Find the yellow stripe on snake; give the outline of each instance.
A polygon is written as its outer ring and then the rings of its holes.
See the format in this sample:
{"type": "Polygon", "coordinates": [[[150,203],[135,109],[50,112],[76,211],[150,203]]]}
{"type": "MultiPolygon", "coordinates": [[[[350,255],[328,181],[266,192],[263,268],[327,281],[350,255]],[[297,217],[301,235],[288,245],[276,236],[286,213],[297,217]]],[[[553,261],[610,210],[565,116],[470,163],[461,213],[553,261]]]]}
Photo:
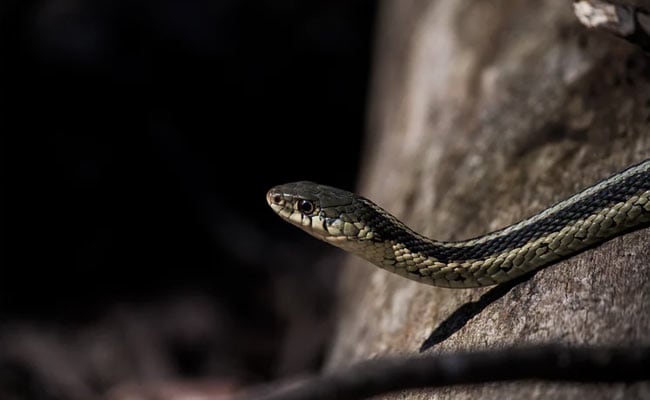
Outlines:
{"type": "Polygon", "coordinates": [[[554,263],[625,233],[647,226],[650,222],[650,159],[616,174],[524,220],[497,231],[465,241],[445,242],[430,239],[415,232],[386,211],[367,199],[343,190],[310,182],[297,182],[273,187],[267,194],[267,202],[279,216],[319,239],[357,255],[384,269],[419,282],[442,287],[463,288],[491,285],[507,281],[525,273],[554,263]]]}

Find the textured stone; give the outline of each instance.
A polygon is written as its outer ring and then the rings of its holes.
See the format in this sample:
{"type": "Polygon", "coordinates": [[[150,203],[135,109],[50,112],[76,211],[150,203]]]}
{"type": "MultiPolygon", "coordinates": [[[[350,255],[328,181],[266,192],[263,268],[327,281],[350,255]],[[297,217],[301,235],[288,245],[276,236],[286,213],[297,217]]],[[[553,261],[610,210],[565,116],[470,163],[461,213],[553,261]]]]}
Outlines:
{"type": "MultiPolygon", "coordinates": [[[[627,166],[650,157],[650,62],[638,49],[620,39],[582,27],[573,14],[571,2],[546,0],[533,2],[449,0],[432,1],[388,0],[383,5],[378,26],[367,143],[359,191],[419,232],[443,241],[473,237],[518,221],[627,166]]],[[[430,353],[544,343],[575,345],[631,345],[650,342],[650,230],[640,230],[545,269],[491,303],[442,342],[426,350],[430,353]]],[[[462,305],[477,300],[490,289],[443,289],[415,283],[349,256],[342,280],[338,331],[327,363],[330,369],[383,355],[417,353],[433,331],[462,305]]],[[[650,385],[560,385],[530,382],[455,388],[389,396],[394,398],[481,399],[524,398],[565,399],[649,398],[650,385]]]]}

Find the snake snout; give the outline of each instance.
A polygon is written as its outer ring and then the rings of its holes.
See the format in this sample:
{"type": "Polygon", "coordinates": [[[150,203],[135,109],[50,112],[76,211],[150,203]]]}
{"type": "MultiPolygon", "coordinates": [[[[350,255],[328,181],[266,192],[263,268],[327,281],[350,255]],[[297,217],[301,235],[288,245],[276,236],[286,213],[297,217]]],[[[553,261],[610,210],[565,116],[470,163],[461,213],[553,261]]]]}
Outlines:
{"type": "Polygon", "coordinates": [[[284,200],[282,193],[281,193],[273,188],[268,191],[266,195],[267,203],[271,206],[275,205],[277,206],[281,206],[284,200]]]}

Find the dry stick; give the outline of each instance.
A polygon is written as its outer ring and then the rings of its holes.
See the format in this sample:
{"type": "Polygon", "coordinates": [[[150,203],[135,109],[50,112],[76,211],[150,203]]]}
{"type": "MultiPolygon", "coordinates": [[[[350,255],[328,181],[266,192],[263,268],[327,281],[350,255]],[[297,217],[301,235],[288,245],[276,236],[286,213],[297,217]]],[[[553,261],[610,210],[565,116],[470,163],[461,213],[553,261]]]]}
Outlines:
{"type": "Polygon", "coordinates": [[[395,359],[378,359],[364,362],[329,374],[318,376],[299,382],[258,392],[248,397],[257,400],[301,400],[358,399],[399,390],[504,381],[527,380],[591,383],[631,382],[650,379],[650,347],[626,348],[569,348],[554,346],[542,346],[530,348],[444,354],[426,357],[395,359]]]}
{"type": "Polygon", "coordinates": [[[590,28],[601,28],[625,39],[631,43],[637,45],[647,52],[650,52],[650,14],[644,8],[631,5],[627,5],[615,4],[608,1],[600,0],[576,0],[573,5],[575,14],[581,23],[590,28]]]}

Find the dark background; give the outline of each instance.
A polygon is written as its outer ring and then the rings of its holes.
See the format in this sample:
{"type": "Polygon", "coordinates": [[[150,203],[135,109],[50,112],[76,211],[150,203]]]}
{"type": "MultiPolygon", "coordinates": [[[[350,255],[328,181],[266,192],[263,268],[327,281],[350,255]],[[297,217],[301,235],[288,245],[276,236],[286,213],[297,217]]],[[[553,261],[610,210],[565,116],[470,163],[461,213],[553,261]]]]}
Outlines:
{"type": "Polygon", "coordinates": [[[0,3],[0,94],[2,102],[2,260],[0,286],[0,398],[59,399],[103,395],[131,382],[172,381],[202,378],[243,386],[318,369],[331,336],[339,253],[282,222],[266,205],[264,192],[277,183],[307,179],[350,189],[354,188],[362,140],[375,7],[374,1],[118,0],[14,0],[0,3]]]}

